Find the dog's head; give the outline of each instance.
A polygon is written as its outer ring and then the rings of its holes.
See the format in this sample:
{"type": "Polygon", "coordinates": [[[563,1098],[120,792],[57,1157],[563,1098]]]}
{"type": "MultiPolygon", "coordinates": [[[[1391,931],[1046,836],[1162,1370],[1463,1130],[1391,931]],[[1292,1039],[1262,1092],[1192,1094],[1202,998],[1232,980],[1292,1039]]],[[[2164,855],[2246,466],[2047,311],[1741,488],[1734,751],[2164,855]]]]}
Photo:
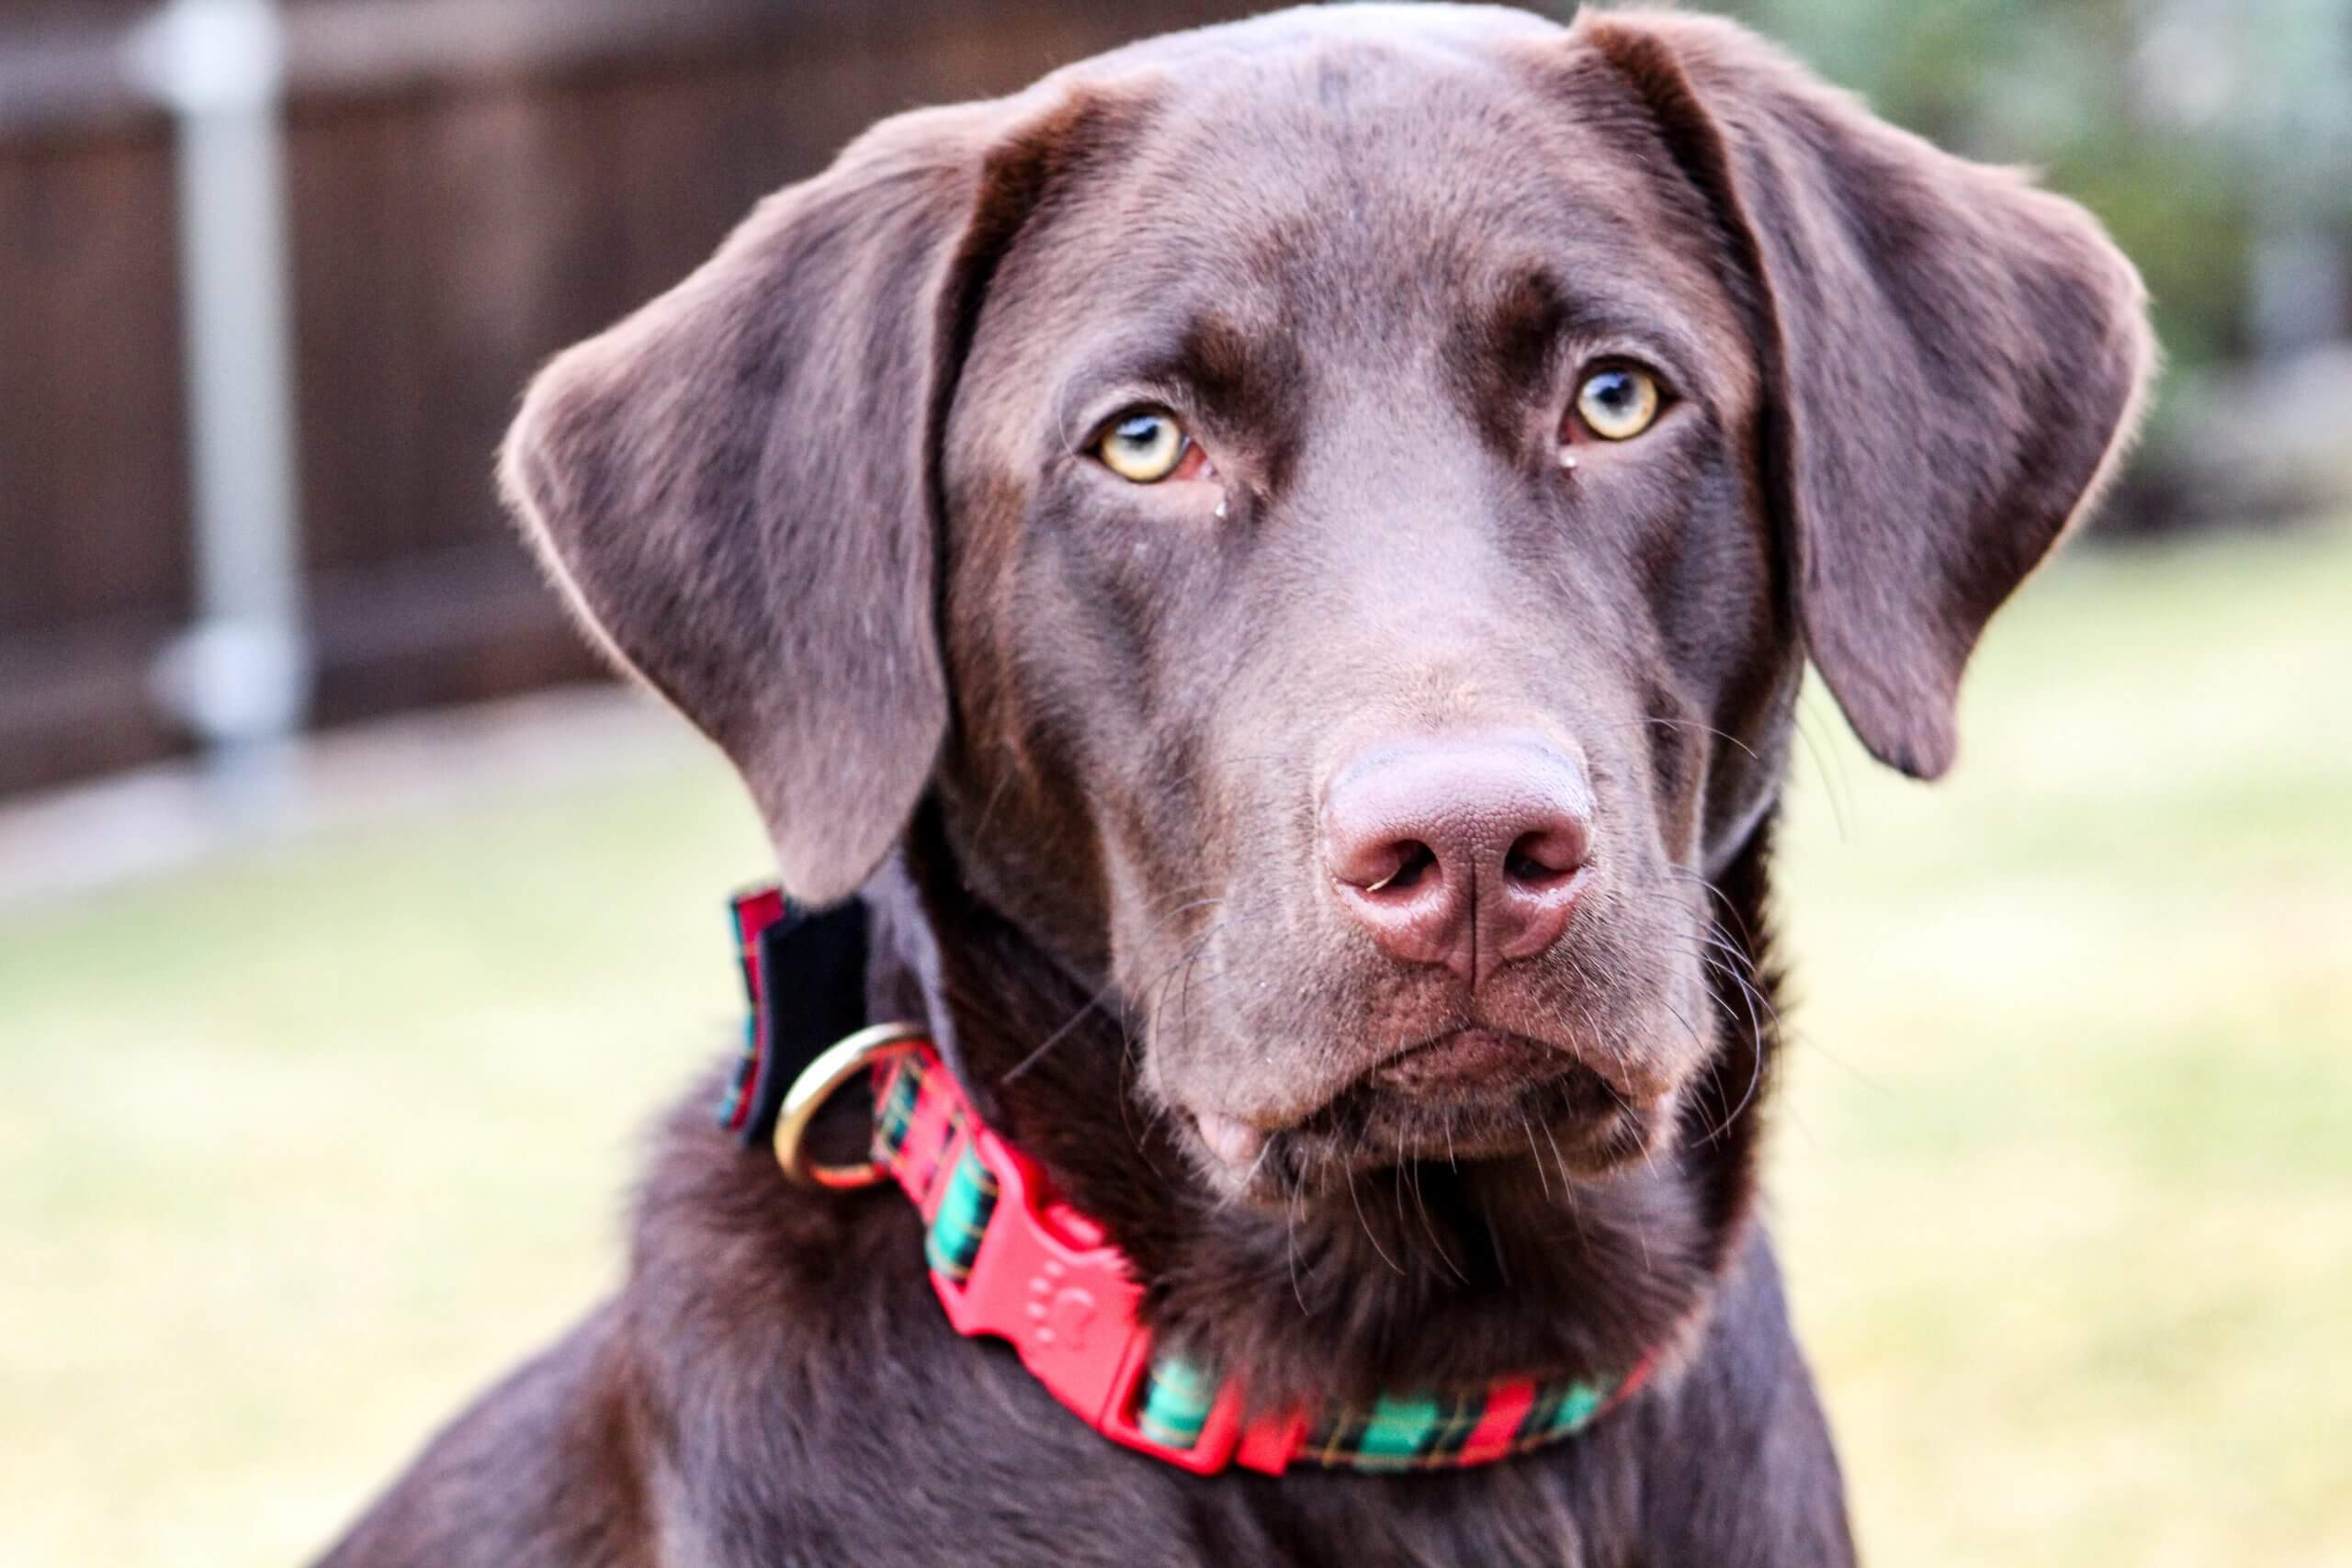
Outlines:
{"type": "Polygon", "coordinates": [[[1283,15],[1139,46],[1058,73],[1016,98],[901,116],[760,209],[703,269],[634,317],[559,358],[534,385],[504,454],[506,489],[587,624],[737,762],[767,820],[788,887],[820,900],[855,888],[929,794],[967,885],[1073,972],[1111,984],[1141,1030],[1141,1086],[1225,1190],[1281,1186],[1326,1167],[1522,1148],[1538,1122],[1570,1164],[1600,1170],[1649,1148],[1712,1048],[1710,881],[1751,838],[1777,794],[1796,683],[1808,653],[1875,754],[1922,777],[1952,761],[1956,686],[1978,634],[2095,491],[2130,418],[2150,353],[2134,273],[2078,209],[1888,128],[1730,25],[1695,18],[1600,16],[1566,29],[1508,11],[1373,7],[1283,15]]]}

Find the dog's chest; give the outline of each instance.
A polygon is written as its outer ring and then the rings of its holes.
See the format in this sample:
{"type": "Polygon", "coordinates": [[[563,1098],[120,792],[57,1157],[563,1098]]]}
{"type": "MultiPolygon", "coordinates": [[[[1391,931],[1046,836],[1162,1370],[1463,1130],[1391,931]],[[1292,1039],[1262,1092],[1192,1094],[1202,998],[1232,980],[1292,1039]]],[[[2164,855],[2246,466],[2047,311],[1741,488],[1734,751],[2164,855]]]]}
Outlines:
{"type": "Polygon", "coordinates": [[[1202,1478],[1114,1447],[1079,1424],[1014,1368],[993,1366],[977,1378],[934,1363],[858,1390],[830,1390],[820,1413],[804,1409],[767,1431],[778,1451],[754,1472],[732,1465],[673,1475],[666,1491],[679,1505],[666,1555],[674,1562],[1035,1565],[1045,1563],[1125,1568],[1358,1568],[1386,1562],[1474,1563],[1501,1568],[1629,1568],[1643,1558],[1625,1550],[1639,1533],[1631,1432],[1594,1433],[1557,1450],[1463,1472],[1392,1478],[1297,1471],[1278,1479],[1237,1472],[1202,1478]]]}

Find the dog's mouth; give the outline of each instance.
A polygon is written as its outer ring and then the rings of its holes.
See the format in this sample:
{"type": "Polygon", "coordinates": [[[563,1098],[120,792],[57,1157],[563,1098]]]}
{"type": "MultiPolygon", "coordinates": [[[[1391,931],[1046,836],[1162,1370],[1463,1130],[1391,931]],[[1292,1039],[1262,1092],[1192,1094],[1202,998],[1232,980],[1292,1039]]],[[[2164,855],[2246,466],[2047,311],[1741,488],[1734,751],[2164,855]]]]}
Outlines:
{"type": "Polygon", "coordinates": [[[1363,1087],[1390,1090],[1442,1103],[1492,1099],[1498,1091],[1539,1083],[1573,1065],[1561,1050],[1510,1031],[1471,1026],[1448,1030],[1410,1045],[1375,1065],[1346,1093],[1363,1087]]]}
{"type": "Polygon", "coordinates": [[[1245,1197],[1283,1199],[1344,1185],[1357,1173],[1421,1162],[1534,1161],[1537,1180],[1556,1181],[1600,1173],[1636,1156],[1647,1145],[1652,1119],[1566,1049],[1503,1030],[1472,1026],[1449,1030],[1411,1044],[1374,1064],[1318,1107],[1279,1128],[1252,1129],[1224,1116],[1195,1116],[1194,1129],[1245,1197]]]}

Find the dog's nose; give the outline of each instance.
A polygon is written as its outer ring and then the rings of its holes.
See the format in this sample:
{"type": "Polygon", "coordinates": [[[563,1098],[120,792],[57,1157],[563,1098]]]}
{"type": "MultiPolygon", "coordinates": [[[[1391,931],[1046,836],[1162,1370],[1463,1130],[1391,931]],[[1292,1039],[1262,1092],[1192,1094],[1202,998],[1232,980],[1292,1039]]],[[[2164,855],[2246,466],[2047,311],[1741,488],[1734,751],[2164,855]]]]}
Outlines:
{"type": "Polygon", "coordinates": [[[1408,962],[1442,965],[1476,985],[1503,964],[1541,953],[1560,938],[1579,889],[1591,831],[1592,794],[1581,768],[1550,744],[1532,737],[1485,736],[1409,741],[1374,748],[1344,766],[1329,787],[1321,816],[1324,857],[1340,901],[1385,952],[1408,962]]]}

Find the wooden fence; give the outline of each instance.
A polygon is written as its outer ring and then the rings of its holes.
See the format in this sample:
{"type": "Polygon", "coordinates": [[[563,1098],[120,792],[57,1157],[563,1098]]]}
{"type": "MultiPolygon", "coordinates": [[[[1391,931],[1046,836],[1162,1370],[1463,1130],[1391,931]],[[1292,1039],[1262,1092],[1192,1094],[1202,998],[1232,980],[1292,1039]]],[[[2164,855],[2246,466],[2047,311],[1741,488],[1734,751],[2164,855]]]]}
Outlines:
{"type": "MultiPolygon", "coordinates": [[[[890,0],[289,0],[288,152],[304,558],[322,723],[521,690],[595,668],[496,512],[488,475],[493,446],[533,365],[677,279],[765,192],[812,171],[872,119],[910,106],[1006,91],[1055,65],[1135,36],[1252,8],[1212,0],[1001,0],[949,6],[890,0]]],[[[85,1],[0,8],[0,793],[164,756],[188,743],[150,694],[152,662],[190,615],[189,506],[169,123],[123,85],[119,42],[139,7],[85,1]]]]}

